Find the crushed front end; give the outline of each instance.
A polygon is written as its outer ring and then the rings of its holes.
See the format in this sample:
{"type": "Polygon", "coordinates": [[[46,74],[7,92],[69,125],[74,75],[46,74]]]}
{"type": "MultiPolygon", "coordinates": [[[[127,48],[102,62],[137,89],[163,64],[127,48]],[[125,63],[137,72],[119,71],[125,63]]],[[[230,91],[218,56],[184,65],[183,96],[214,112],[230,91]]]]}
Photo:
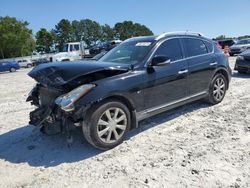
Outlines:
{"type": "Polygon", "coordinates": [[[78,87],[67,93],[61,91],[54,88],[52,89],[47,87],[40,84],[37,84],[32,90],[28,96],[27,100],[37,107],[34,111],[30,112],[30,120],[29,124],[34,125],[38,129],[39,129],[44,133],[50,135],[61,133],[65,133],[67,137],[68,142],[72,142],[71,132],[75,127],[76,124],[80,121],[82,116],[78,114],[74,106],[75,102],[88,92],[96,86],[93,84],[86,84],[78,87]]]}
{"type": "Polygon", "coordinates": [[[26,101],[30,101],[32,105],[36,105],[36,109],[34,111],[30,112],[30,120],[29,124],[34,125],[37,129],[41,129],[41,131],[47,134],[55,134],[61,132],[66,132],[71,129],[73,123],[74,122],[69,119],[71,119],[69,115],[62,110],[60,108],[55,102],[56,98],[62,95],[64,93],[61,91],[57,90],[48,88],[40,84],[37,84],[32,90],[29,95],[26,101]],[[67,122],[67,124],[64,123],[67,122]]]}
{"type": "Polygon", "coordinates": [[[86,112],[92,103],[98,100],[100,91],[95,97],[98,99],[93,98],[94,95],[86,95],[97,87],[96,81],[129,71],[127,68],[116,68],[110,67],[108,63],[105,68],[101,63],[85,62],[76,62],[64,63],[55,63],[43,64],[36,67],[30,72],[27,74],[37,82],[36,86],[30,91],[27,101],[36,106],[36,109],[30,113],[30,121],[29,123],[47,134],[55,134],[61,132],[65,133],[70,137],[70,131],[75,128],[75,126],[83,121],[86,112]],[[80,101],[85,98],[89,98],[86,102],[82,103],[80,101]]]}

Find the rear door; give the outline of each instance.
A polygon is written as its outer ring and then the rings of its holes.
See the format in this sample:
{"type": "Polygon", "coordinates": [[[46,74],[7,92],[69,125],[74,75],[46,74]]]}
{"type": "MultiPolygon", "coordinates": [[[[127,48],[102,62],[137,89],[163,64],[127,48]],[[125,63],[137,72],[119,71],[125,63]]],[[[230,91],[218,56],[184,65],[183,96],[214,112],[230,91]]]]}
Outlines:
{"type": "Polygon", "coordinates": [[[191,38],[183,38],[182,41],[185,51],[185,55],[187,60],[189,73],[188,80],[188,85],[189,95],[194,95],[202,93],[207,91],[209,87],[210,81],[214,71],[216,69],[217,65],[215,54],[213,52],[213,44],[208,41],[197,38],[193,38],[189,37],[191,38]]]}

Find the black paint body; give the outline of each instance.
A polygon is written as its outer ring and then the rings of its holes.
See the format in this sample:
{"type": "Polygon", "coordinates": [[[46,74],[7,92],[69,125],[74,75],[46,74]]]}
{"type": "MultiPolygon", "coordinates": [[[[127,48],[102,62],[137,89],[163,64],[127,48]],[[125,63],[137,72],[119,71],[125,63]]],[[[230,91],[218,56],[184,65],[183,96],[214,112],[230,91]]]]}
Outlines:
{"type": "MultiPolygon", "coordinates": [[[[109,98],[115,98],[126,104],[130,110],[133,119],[134,127],[138,121],[164,111],[198,99],[207,97],[210,83],[213,77],[217,72],[221,72],[229,82],[231,77],[231,70],[229,67],[228,62],[223,53],[215,46],[213,42],[206,38],[200,36],[188,35],[175,35],[173,34],[159,39],[155,37],[148,37],[129,39],[141,42],[145,40],[153,42],[152,48],[143,61],[132,65],[128,64],[124,64],[100,62],[64,62],[47,64],[41,65],[33,69],[28,75],[32,77],[41,85],[39,87],[51,88],[59,91],[59,93],[66,93],[80,85],[88,83],[93,83],[97,85],[96,87],[80,99],[75,105],[75,110],[67,114],[74,123],[79,122],[85,119],[86,112],[95,104],[109,98]],[[150,66],[152,55],[162,42],[168,40],[178,38],[180,42],[183,58],[180,60],[161,66],[150,66]],[[206,41],[212,44],[213,50],[209,53],[199,56],[189,57],[183,39],[192,38],[206,41]]],[[[34,101],[35,95],[30,100],[34,101]]]]}

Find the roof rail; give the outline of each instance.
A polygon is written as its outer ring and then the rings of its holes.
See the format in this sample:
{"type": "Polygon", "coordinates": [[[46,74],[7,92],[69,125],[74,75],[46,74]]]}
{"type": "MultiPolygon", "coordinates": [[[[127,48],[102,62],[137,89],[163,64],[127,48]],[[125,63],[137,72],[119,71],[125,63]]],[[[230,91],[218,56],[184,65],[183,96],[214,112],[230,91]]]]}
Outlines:
{"type": "Polygon", "coordinates": [[[182,35],[189,35],[200,36],[204,36],[200,33],[196,32],[182,31],[177,31],[175,32],[167,32],[163,33],[156,38],[156,40],[158,40],[165,37],[169,35],[179,35],[177,34],[182,35]]]}

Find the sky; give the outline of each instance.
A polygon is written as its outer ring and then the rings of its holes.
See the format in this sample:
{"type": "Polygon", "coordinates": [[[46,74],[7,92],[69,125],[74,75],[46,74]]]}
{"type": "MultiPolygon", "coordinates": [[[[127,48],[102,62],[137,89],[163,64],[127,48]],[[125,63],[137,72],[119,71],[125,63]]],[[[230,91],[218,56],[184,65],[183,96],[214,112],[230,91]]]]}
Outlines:
{"type": "Polygon", "coordinates": [[[129,20],[145,25],[151,29],[156,36],[164,32],[179,31],[192,31],[201,33],[210,38],[223,34],[229,37],[235,37],[243,35],[250,35],[250,0],[70,0],[0,0],[0,16],[8,16],[15,17],[19,20],[27,21],[30,23],[29,27],[35,33],[41,28],[45,28],[49,30],[53,29],[56,24],[62,19],[75,20],[86,19],[86,18],[94,20],[102,24],[107,24],[114,26],[115,23],[129,20]]]}

